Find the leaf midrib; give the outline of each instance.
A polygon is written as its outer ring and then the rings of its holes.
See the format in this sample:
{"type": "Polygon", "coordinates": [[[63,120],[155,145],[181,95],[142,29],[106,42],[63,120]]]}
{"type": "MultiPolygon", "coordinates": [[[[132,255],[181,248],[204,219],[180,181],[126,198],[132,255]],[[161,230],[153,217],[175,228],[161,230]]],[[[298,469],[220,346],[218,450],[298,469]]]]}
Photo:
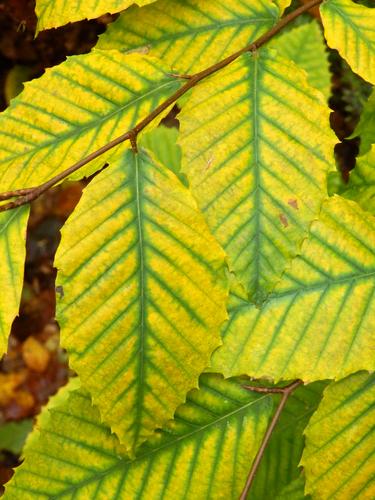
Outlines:
{"type": "Polygon", "coordinates": [[[141,190],[139,157],[138,153],[133,153],[135,158],[135,188],[136,194],[135,198],[136,202],[136,211],[138,234],[138,254],[139,258],[140,290],[140,324],[138,362],[138,373],[137,388],[138,386],[136,405],[136,416],[135,421],[140,423],[136,427],[133,443],[137,441],[139,436],[140,428],[142,421],[142,407],[144,396],[145,359],[145,289],[145,270],[144,247],[143,226],[143,222],[141,206],[141,197],[140,192],[141,190]]]}

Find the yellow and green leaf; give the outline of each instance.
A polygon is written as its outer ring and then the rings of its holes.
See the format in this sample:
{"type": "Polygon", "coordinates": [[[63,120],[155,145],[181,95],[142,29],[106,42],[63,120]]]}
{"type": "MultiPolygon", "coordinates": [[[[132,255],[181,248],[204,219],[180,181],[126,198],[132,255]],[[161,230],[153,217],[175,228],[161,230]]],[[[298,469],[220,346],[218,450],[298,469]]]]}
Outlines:
{"type": "Polygon", "coordinates": [[[322,32],[316,20],[313,20],[284,33],[270,41],[267,47],[274,48],[283,56],[294,62],[299,67],[306,71],[308,83],[313,87],[321,91],[327,101],[330,95],[331,79],[329,68],[328,57],[322,32]]]}
{"type": "Polygon", "coordinates": [[[305,72],[273,51],[261,50],[256,54],[247,54],[211,78],[196,87],[179,116],[181,126],[180,137],[183,153],[182,171],[187,175],[191,189],[198,202],[211,230],[228,254],[229,266],[249,292],[251,297],[260,301],[271,291],[289,259],[296,255],[313,219],[317,217],[322,201],[326,196],[326,176],[332,162],[335,137],[329,127],[329,112],[321,94],[307,84],[305,72]]]}
{"type": "Polygon", "coordinates": [[[369,499],[374,497],[374,490],[375,464],[373,458],[374,440],[375,436],[374,427],[375,409],[374,405],[375,391],[375,375],[364,372],[359,372],[331,385],[326,389],[323,399],[317,411],[313,416],[306,430],[306,446],[301,463],[305,469],[306,481],[306,492],[311,494],[313,499],[325,500],[332,499],[369,499]]]}
{"type": "Polygon", "coordinates": [[[367,154],[366,154],[357,158],[356,166],[350,173],[349,183],[346,190],[342,192],[342,196],[354,200],[365,210],[375,215],[375,143],[367,154]]]}
{"type": "Polygon", "coordinates": [[[1,292],[0,313],[0,358],[7,350],[8,342],[8,338],[13,321],[18,314],[20,303],[23,284],[24,269],[26,252],[26,230],[29,210],[26,206],[7,212],[0,213],[0,254],[1,258],[0,273],[0,288],[1,292]]]}
{"type": "Polygon", "coordinates": [[[348,63],[353,71],[369,82],[375,85],[375,38],[374,34],[375,18],[375,9],[364,6],[356,3],[351,0],[326,0],[320,7],[321,16],[324,28],[325,37],[330,48],[337,49],[339,53],[348,63]]]}
{"type": "Polygon", "coordinates": [[[66,24],[84,19],[91,19],[99,17],[107,13],[116,13],[127,8],[136,2],[139,5],[145,5],[156,0],[36,0],[36,14],[38,18],[37,31],[58,27],[66,24]]]}
{"type": "MultiPolygon", "coordinates": [[[[180,86],[181,82],[170,76],[167,69],[156,59],[136,54],[126,55],[116,51],[96,51],[89,54],[71,57],[59,66],[47,70],[42,77],[25,84],[25,89],[0,116],[0,191],[6,191],[10,189],[31,187],[47,180],[125,132],[146,116],[161,102],[180,86]]],[[[70,178],[80,178],[102,167],[113,154],[112,149],[70,178]]]]}
{"type": "Polygon", "coordinates": [[[159,0],[154,4],[140,8],[134,6],[120,16],[99,39],[98,45],[100,49],[118,49],[122,51],[139,51],[149,53],[160,58],[171,67],[172,71],[186,74],[199,71],[215,63],[251,42],[270,28],[276,22],[278,15],[278,7],[268,0],[234,0],[230,2],[223,0],[159,0]]]}
{"type": "Polygon", "coordinates": [[[64,296],[57,304],[57,316],[61,329],[62,344],[69,352],[70,365],[80,376],[83,386],[88,388],[103,417],[129,449],[144,441],[154,429],[172,417],[177,406],[183,402],[187,391],[196,386],[199,375],[208,365],[211,353],[220,343],[220,327],[226,316],[226,280],[224,276],[224,254],[211,235],[190,194],[171,170],[155,162],[143,151],[137,155],[128,149],[120,158],[93,180],[85,190],[75,211],[62,230],[62,240],[56,256],[57,284],[62,287],[64,296]]]}
{"type": "Polygon", "coordinates": [[[174,420],[167,424],[163,430],[155,433],[150,442],[142,446],[133,460],[126,456],[117,439],[101,421],[99,413],[92,405],[88,394],[82,390],[72,392],[64,405],[51,409],[49,419],[40,426],[40,438],[35,440],[26,450],[25,459],[6,488],[5,500],[20,498],[28,500],[62,497],[83,500],[98,498],[122,499],[141,498],[164,500],[175,498],[202,500],[209,498],[236,500],[244,485],[249,468],[259,446],[272,410],[272,400],[270,395],[255,395],[243,389],[234,381],[226,381],[216,375],[205,375],[201,377],[200,389],[189,393],[185,404],[178,409],[174,420]]]}
{"type": "Polygon", "coordinates": [[[375,218],[363,210],[354,202],[335,196],[324,204],[319,219],[313,223],[309,237],[303,244],[301,254],[294,259],[266,303],[261,307],[257,307],[237,292],[232,296],[229,313],[230,318],[223,328],[223,346],[214,353],[211,365],[213,369],[230,376],[244,373],[259,378],[264,376],[279,380],[300,378],[305,381],[339,378],[361,369],[374,370],[375,324],[375,256],[373,249],[375,234],[375,218]]]}

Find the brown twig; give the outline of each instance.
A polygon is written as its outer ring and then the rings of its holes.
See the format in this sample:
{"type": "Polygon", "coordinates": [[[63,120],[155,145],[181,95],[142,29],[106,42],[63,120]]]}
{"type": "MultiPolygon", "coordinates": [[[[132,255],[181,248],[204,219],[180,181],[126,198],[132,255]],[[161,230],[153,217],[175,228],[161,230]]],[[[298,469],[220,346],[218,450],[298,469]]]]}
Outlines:
{"type": "Polygon", "coordinates": [[[245,486],[240,496],[240,500],[246,500],[248,494],[265,451],[266,449],[272,434],[289,397],[295,389],[304,382],[300,380],[296,380],[285,387],[275,388],[248,386],[242,386],[249,390],[261,393],[278,393],[283,394],[276,410],[263,438],[262,442],[249,472],[245,486]]]}
{"type": "Polygon", "coordinates": [[[0,212],[12,209],[30,202],[34,200],[53,186],[95,159],[114,147],[127,140],[131,141],[133,151],[137,152],[137,136],[142,130],[164,111],[176,102],[179,98],[204,79],[225,67],[245,53],[255,51],[269,41],[287,25],[299,16],[314,6],[320,4],[322,0],[312,0],[298,8],[283,18],[267,32],[250,44],[215,64],[189,77],[184,85],[157,107],[153,111],[130,130],[111,141],[104,146],[95,151],[41,185],[31,188],[22,189],[0,193],[0,201],[8,200],[12,198],[16,199],[0,206],[0,212]]]}

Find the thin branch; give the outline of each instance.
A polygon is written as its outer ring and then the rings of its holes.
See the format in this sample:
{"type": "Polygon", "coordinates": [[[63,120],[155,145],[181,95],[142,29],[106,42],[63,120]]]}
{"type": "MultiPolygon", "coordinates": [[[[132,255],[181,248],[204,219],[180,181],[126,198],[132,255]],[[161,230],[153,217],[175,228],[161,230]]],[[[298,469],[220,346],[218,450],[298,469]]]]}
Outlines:
{"type": "Polygon", "coordinates": [[[193,75],[176,75],[176,78],[187,79],[186,83],[157,107],[153,111],[130,130],[90,154],[73,165],[39,186],[0,193],[0,201],[8,200],[15,197],[16,199],[6,204],[0,206],[0,212],[12,209],[33,201],[46,191],[104,153],[123,142],[130,140],[134,152],[137,152],[137,136],[142,130],[164,111],[176,102],[179,98],[204,79],[225,67],[247,52],[254,52],[270,40],[286,26],[299,16],[313,7],[321,3],[322,0],[312,0],[298,8],[283,18],[267,32],[250,44],[215,64],[193,75]]]}
{"type": "Polygon", "coordinates": [[[245,486],[240,496],[240,500],[246,500],[250,489],[263,456],[269,442],[272,434],[276,426],[287,401],[289,397],[295,389],[304,382],[300,380],[297,380],[282,388],[255,387],[251,386],[244,386],[246,389],[257,392],[266,393],[281,393],[282,395],[279,404],[271,421],[263,438],[262,442],[249,472],[245,486]]]}

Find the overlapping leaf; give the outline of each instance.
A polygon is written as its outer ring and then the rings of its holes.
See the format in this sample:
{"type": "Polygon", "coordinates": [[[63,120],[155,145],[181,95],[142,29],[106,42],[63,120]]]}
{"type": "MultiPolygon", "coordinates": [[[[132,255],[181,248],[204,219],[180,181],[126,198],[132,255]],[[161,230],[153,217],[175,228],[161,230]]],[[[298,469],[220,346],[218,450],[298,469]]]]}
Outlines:
{"type": "Polygon", "coordinates": [[[350,179],[346,190],[341,194],[346,197],[355,200],[364,209],[375,215],[375,145],[373,145],[371,150],[366,154],[357,158],[355,169],[350,172],[350,179]]]}
{"type": "Polygon", "coordinates": [[[328,58],[322,32],[316,20],[313,20],[284,33],[270,41],[268,47],[276,49],[282,56],[287,58],[294,62],[301,68],[307,72],[307,79],[309,84],[313,87],[321,91],[326,99],[330,96],[330,81],[331,78],[329,70],[328,58]]]}
{"type": "Polygon", "coordinates": [[[184,401],[186,392],[197,384],[198,376],[208,364],[210,354],[220,343],[220,326],[226,317],[225,304],[227,295],[224,276],[224,254],[211,235],[190,194],[170,170],[153,162],[145,153],[134,155],[129,149],[120,159],[94,179],[86,189],[72,217],[64,227],[55,265],[59,269],[57,284],[63,287],[64,297],[58,304],[58,319],[61,327],[62,343],[69,351],[71,367],[76,370],[98,406],[104,419],[130,448],[140,443],[156,428],[172,417],[176,406],[184,401]]]}
{"type": "Polygon", "coordinates": [[[1,258],[0,273],[0,288],[1,292],[0,311],[0,357],[7,351],[8,339],[12,323],[18,313],[20,302],[23,283],[24,267],[26,248],[26,228],[29,212],[28,207],[22,207],[18,209],[8,212],[0,213],[0,254],[1,258]]]}
{"type": "MultiPolygon", "coordinates": [[[[58,27],[68,23],[81,20],[86,18],[91,19],[95,18],[107,13],[115,13],[127,8],[134,3],[134,0],[36,0],[36,12],[38,19],[38,31],[46,29],[58,27]]],[[[137,5],[145,5],[156,0],[136,0],[137,5]]]]}
{"type": "Polygon", "coordinates": [[[176,128],[168,128],[162,125],[161,125],[143,136],[141,143],[145,149],[151,151],[157,161],[173,171],[181,180],[185,181],[180,171],[181,165],[181,149],[177,143],[178,131],[176,128]]]}
{"type": "Polygon", "coordinates": [[[304,439],[303,432],[309,420],[319,404],[325,384],[320,381],[297,389],[288,400],[264,454],[253,484],[251,488],[250,498],[256,500],[274,499],[279,497],[287,486],[300,476],[301,471],[298,467],[301,458],[304,445],[304,439]]]}
{"type": "Polygon", "coordinates": [[[183,150],[183,171],[189,179],[190,185],[212,231],[227,252],[230,267],[255,299],[262,299],[273,287],[289,259],[296,254],[312,220],[317,216],[322,201],[326,194],[326,174],[333,159],[332,154],[335,139],[329,127],[328,112],[321,94],[307,84],[305,74],[289,61],[280,57],[273,51],[262,51],[254,55],[245,55],[215,76],[197,86],[179,116],[181,127],[180,140],[183,150]]]}
{"type": "Polygon", "coordinates": [[[353,71],[369,82],[375,84],[375,9],[366,7],[356,3],[351,0],[327,0],[321,5],[320,10],[324,28],[325,37],[330,48],[337,49],[340,54],[349,64],[353,71]]]}
{"type": "MultiPolygon", "coordinates": [[[[5,191],[11,188],[25,188],[41,183],[128,130],[138,121],[143,118],[178,87],[181,83],[169,75],[161,63],[154,59],[137,54],[125,55],[115,51],[96,51],[93,53],[72,57],[57,67],[50,69],[40,78],[26,84],[25,90],[17,97],[0,117],[0,191],[5,191]]],[[[112,153],[107,152],[76,175],[80,177],[101,167],[112,153]]]]}
{"type": "Polygon", "coordinates": [[[311,493],[313,498],[325,499],[351,499],[355,498],[366,499],[374,498],[374,490],[375,463],[373,457],[375,409],[374,405],[375,391],[375,376],[362,371],[327,387],[322,402],[317,411],[313,416],[306,430],[306,446],[302,461],[306,475],[306,492],[311,493]]]}
{"type": "Polygon", "coordinates": [[[173,70],[184,74],[199,71],[220,60],[251,42],[274,24],[278,16],[278,8],[267,0],[234,0],[230,2],[219,0],[161,0],[143,8],[133,7],[120,16],[118,20],[109,26],[107,32],[99,38],[98,47],[102,49],[116,48],[122,51],[145,51],[160,58],[171,66],[173,70]]]}
{"type": "Polygon", "coordinates": [[[223,330],[224,345],[213,354],[212,367],[228,376],[245,373],[257,377],[267,376],[276,379],[289,379],[300,378],[307,381],[342,377],[360,369],[374,369],[375,297],[375,256],[373,250],[375,231],[375,218],[353,202],[335,196],[324,204],[319,220],[313,223],[309,239],[304,242],[300,256],[296,257],[271,295],[269,301],[259,308],[247,301],[245,297],[233,296],[230,307],[230,318],[223,330]]]}
{"type": "Polygon", "coordinates": [[[178,409],[174,420],[152,438],[149,444],[142,446],[133,462],[124,454],[116,438],[106,426],[102,424],[97,410],[92,407],[87,393],[80,391],[73,392],[64,406],[53,408],[49,420],[41,424],[40,437],[28,446],[24,463],[16,472],[6,490],[5,499],[21,498],[28,500],[62,497],[86,500],[99,498],[124,499],[132,498],[163,499],[180,498],[203,500],[208,498],[223,499],[237,499],[243,487],[249,467],[255,455],[272,409],[272,401],[269,395],[255,396],[234,383],[213,375],[204,375],[201,382],[201,389],[192,391],[188,396],[186,403],[178,409]]]}

